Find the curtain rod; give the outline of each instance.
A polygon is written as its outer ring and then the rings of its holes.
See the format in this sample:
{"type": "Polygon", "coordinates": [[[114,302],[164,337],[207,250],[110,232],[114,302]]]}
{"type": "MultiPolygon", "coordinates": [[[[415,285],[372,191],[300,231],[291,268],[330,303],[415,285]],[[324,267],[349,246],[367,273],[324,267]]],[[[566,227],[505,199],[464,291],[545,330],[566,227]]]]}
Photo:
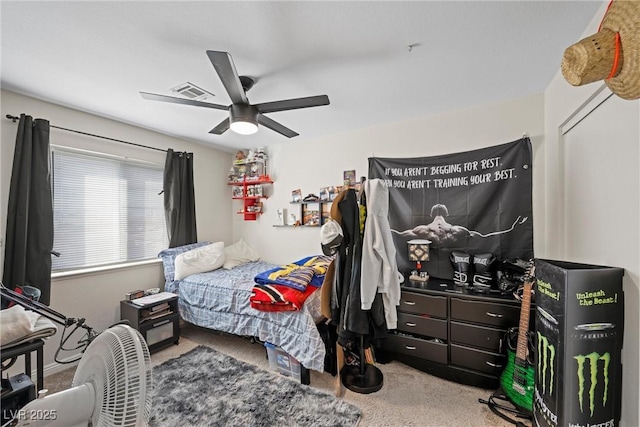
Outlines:
{"type": "MultiPolygon", "coordinates": [[[[164,152],[167,152],[167,150],[162,149],[131,142],[125,141],[103,136],[89,133],[81,131],[55,126],[50,124],[50,127],[62,130],[80,134],[98,138],[131,145],[140,147],[164,152]]],[[[20,118],[18,117],[7,114],[6,118],[11,120],[15,123],[20,118]]]]}

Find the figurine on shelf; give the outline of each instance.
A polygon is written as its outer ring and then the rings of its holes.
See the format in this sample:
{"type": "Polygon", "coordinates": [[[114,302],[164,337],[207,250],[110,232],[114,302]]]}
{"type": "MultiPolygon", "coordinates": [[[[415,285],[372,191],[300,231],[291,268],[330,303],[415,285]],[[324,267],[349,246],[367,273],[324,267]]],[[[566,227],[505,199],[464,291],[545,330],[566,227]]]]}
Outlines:
{"type": "Polygon", "coordinates": [[[251,167],[251,176],[254,177],[259,177],[260,173],[259,174],[259,169],[258,164],[256,164],[254,163],[251,167]]]}
{"type": "Polygon", "coordinates": [[[235,163],[242,163],[245,161],[246,157],[246,155],[244,151],[243,150],[239,150],[236,152],[235,159],[235,163]]]}
{"type": "Polygon", "coordinates": [[[267,160],[267,156],[265,150],[264,152],[264,147],[261,147],[257,148],[255,153],[254,156],[256,160],[267,160]]]}

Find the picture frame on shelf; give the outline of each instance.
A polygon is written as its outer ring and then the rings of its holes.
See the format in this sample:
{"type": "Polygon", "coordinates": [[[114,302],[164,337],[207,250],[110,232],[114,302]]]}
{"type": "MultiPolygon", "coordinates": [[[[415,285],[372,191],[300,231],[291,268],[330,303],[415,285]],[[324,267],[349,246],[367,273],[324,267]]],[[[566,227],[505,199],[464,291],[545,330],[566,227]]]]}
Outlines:
{"type": "Polygon", "coordinates": [[[303,205],[302,214],[302,225],[309,226],[320,226],[320,203],[316,202],[310,202],[303,205]]]}
{"type": "Polygon", "coordinates": [[[242,186],[233,186],[232,189],[232,197],[235,198],[239,198],[244,197],[243,188],[242,186]]]}
{"type": "Polygon", "coordinates": [[[246,165],[242,163],[238,164],[234,164],[231,169],[233,169],[233,173],[230,169],[230,173],[229,176],[231,181],[236,182],[242,182],[246,177],[246,165]]]}
{"type": "Polygon", "coordinates": [[[347,170],[343,172],[343,182],[345,186],[350,187],[356,184],[356,171],[354,170],[347,170]]]}
{"type": "Polygon", "coordinates": [[[280,226],[284,226],[288,224],[286,224],[287,214],[286,209],[282,208],[276,210],[276,225],[280,226]]]}
{"type": "Polygon", "coordinates": [[[248,174],[251,179],[259,179],[260,177],[265,175],[264,164],[259,162],[252,162],[249,168],[248,174]]]}
{"type": "Polygon", "coordinates": [[[323,226],[327,221],[331,220],[331,209],[332,203],[330,202],[326,202],[322,204],[321,209],[321,220],[323,226]]]}
{"type": "Polygon", "coordinates": [[[302,201],[302,194],[301,189],[296,189],[292,191],[292,202],[295,203],[301,203],[302,201]]]}
{"type": "Polygon", "coordinates": [[[254,213],[262,213],[262,202],[255,202],[253,205],[247,206],[247,212],[254,213]]]}
{"type": "Polygon", "coordinates": [[[331,201],[332,202],[342,190],[343,186],[332,186],[330,187],[329,188],[329,201],[331,201]]]}
{"type": "Polygon", "coordinates": [[[330,200],[329,197],[330,197],[329,192],[329,187],[321,187],[319,191],[319,195],[320,201],[321,201],[325,202],[330,200]]]}
{"type": "Polygon", "coordinates": [[[248,186],[247,187],[247,197],[263,197],[263,193],[262,186],[260,185],[250,185],[248,186]]]}

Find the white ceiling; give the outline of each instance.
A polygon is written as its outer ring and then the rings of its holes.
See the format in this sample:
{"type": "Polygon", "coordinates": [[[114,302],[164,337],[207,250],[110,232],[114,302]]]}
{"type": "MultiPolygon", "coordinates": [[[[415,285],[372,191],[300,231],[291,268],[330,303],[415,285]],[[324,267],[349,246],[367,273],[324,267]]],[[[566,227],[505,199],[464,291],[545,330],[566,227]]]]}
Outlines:
{"type": "MultiPolygon", "coordinates": [[[[324,135],[530,95],[544,90],[558,70],[564,49],[578,40],[603,3],[596,1],[390,1],[258,1],[199,2],[177,1],[70,1],[1,1],[2,46],[1,85],[5,89],[168,134],[229,150],[298,142],[324,135]],[[229,51],[239,73],[259,80],[247,95],[252,104],[277,100],[327,94],[331,105],[269,114],[271,118],[301,134],[290,140],[264,127],[252,136],[239,136],[230,131],[218,136],[207,133],[228,115],[225,111],[145,100],[139,95],[139,91],[173,95],[169,89],[188,81],[216,95],[209,102],[228,105],[230,100],[206,55],[205,50],[229,51]]],[[[59,124],[90,132],[79,124],[59,124]]]]}

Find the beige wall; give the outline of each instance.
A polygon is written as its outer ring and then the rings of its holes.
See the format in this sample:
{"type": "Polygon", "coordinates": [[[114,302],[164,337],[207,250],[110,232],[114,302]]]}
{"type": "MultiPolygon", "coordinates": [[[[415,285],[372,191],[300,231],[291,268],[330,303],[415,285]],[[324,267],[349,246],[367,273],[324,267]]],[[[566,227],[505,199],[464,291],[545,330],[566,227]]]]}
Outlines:
{"type": "MultiPolygon", "coordinates": [[[[625,326],[622,358],[623,368],[622,409],[621,426],[640,426],[640,415],[638,386],[640,382],[640,333],[638,308],[640,304],[640,234],[639,229],[640,207],[640,175],[636,166],[640,163],[640,100],[625,101],[615,95],[585,119],[585,126],[597,126],[593,134],[597,140],[589,141],[588,133],[582,132],[583,141],[571,140],[571,143],[593,143],[606,147],[608,160],[623,171],[591,170],[585,173],[595,174],[599,177],[598,188],[606,188],[608,193],[598,197],[598,190],[593,193],[593,208],[567,204],[567,195],[581,183],[575,176],[573,182],[564,182],[565,168],[572,161],[565,156],[571,136],[563,137],[560,131],[562,124],[581,108],[597,91],[604,83],[596,82],[582,87],[571,87],[558,72],[545,93],[545,135],[544,158],[546,169],[544,186],[546,206],[545,215],[545,239],[548,243],[544,257],[591,264],[615,266],[624,268],[623,288],[625,296],[625,326]],[[568,229],[580,230],[581,223],[575,224],[576,219],[568,216],[567,212],[589,208],[588,224],[583,225],[584,236],[603,236],[577,248],[564,238],[568,229]],[[593,124],[594,117],[599,117],[601,110],[606,112],[608,119],[593,124]],[[614,201],[615,205],[609,205],[607,210],[594,205],[605,203],[604,199],[614,201]],[[616,179],[613,172],[622,175],[625,179],[616,179]],[[619,123],[620,117],[625,117],[625,123],[619,123]]],[[[584,38],[595,33],[606,8],[605,3],[584,32],[584,38]]],[[[600,158],[587,158],[583,162],[596,165],[600,164],[600,158]]]]}
{"type": "MultiPolygon", "coordinates": [[[[232,210],[226,178],[231,158],[231,154],[143,129],[2,90],[1,97],[0,196],[0,222],[2,229],[1,236],[4,241],[8,195],[17,125],[4,118],[6,114],[17,115],[24,113],[36,117],[48,119],[52,125],[68,128],[153,147],[193,152],[197,226],[199,240],[223,241],[230,243],[232,239],[232,210]]],[[[120,319],[119,302],[127,291],[160,287],[165,283],[160,262],[149,265],[131,267],[52,280],[51,308],[68,317],[85,318],[88,325],[100,332],[120,319]]],[[[164,164],[165,153],[81,135],[55,129],[51,129],[50,139],[52,144],[70,146],[164,164]]],[[[59,341],[58,336],[50,338],[45,346],[45,365],[51,364],[59,341]]],[[[4,266],[0,262],[0,273],[4,266]]]]}
{"type": "Polygon", "coordinates": [[[534,156],[533,168],[534,182],[533,204],[534,208],[535,251],[544,251],[544,161],[539,152],[544,142],[543,94],[537,94],[524,98],[457,111],[445,114],[383,125],[325,137],[310,141],[288,141],[269,150],[271,175],[274,180],[269,199],[265,201],[265,213],[258,221],[244,222],[239,218],[234,218],[234,238],[242,237],[258,250],[265,260],[277,263],[290,262],[305,256],[320,253],[319,228],[274,228],[277,208],[290,209],[291,190],[301,188],[303,196],[309,193],[318,194],[320,187],[342,184],[343,170],[355,169],[358,177],[368,175],[368,157],[421,157],[465,151],[514,141],[528,133],[532,141],[534,156]]]}
{"type": "MultiPolygon", "coordinates": [[[[232,155],[127,125],[3,91],[2,102],[0,165],[0,235],[4,238],[7,197],[16,126],[5,119],[3,115],[25,112],[36,117],[48,118],[54,124],[153,146],[194,151],[196,162],[196,193],[199,239],[235,241],[243,236],[268,262],[282,263],[320,252],[319,228],[274,228],[277,208],[291,209],[289,192],[298,187],[304,194],[317,193],[320,187],[341,184],[343,170],[356,169],[357,176],[367,176],[368,157],[419,157],[471,150],[512,141],[528,133],[532,140],[534,152],[533,173],[534,245],[536,257],[590,262],[594,260],[573,259],[571,253],[565,253],[561,218],[565,208],[562,197],[562,148],[558,128],[594,91],[597,85],[575,88],[568,85],[558,73],[544,93],[505,102],[475,107],[440,115],[387,124],[324,137],[309,141],[289,140],[268,150],[270,172],[275,182],[268,191],[264,214],[256,221],[245,222],[237,213],[240,201],[230,201],[230,189],[224,184],[232,155]]],[[[154,265],[53,281],[52,307],[69,316],[87,318],[88,323],[100,330],[119,318],[118,303],[126,290],[158,286],[163,281],[159,265],[154,265]]],[[[637,244],[615,249],[630,251],[632,262],[625,261],[625,292],[626,304],[622,425],[633,426],[640,425],[638,402],[640,335],[638,325],[640,252],[637,244]]],[[[88,144],[97,149],[111,150],[137,158],[160,157],[153,151],[135,149],[101,141],[77,141],[69,134],[52,130],[52,143],[62,138],[67,142],[88,144]]],[[[609,187],[621,198],[626,198],[636,210],[640,193],[640,183],[635,174],[635,181],[609,187]]],[[[594,33],[606,7],[605,3],[585,32],[585,36],[594,33]]],[[[57,345],[57,341],[46,345],[46,358],[48,364],[57,345]]],[[[611,227],[616,218],[602,218],[602,227],[611,227]]],[[[640,111],[636,125],[640,134],[640,111]]],[[[614,122],[602,126],[615,126],[614,122]]],[[[618,227],[629,225],[614,223],[618,227]]]]}

